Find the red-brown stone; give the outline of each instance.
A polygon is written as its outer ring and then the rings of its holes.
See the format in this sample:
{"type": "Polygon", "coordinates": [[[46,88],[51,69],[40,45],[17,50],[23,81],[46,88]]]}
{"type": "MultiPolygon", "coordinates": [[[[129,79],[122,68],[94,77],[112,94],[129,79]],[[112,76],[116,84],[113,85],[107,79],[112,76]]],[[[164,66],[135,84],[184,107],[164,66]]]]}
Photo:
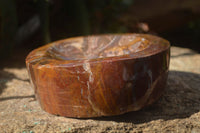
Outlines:
{"type": "Polygon", "coordinates": [[[132,111],[138,110],[152,103],[160,97],[165,87],[168,73],[170,52],[170,45],[168,41],[156,36],[143,34],[111,34],[109,35],[102,35],[81,37],[71,38],[55,42],[49,44],[34,50],[27,56],[26,61],[27,67],[31,81],[32,87],[34,88],[36,96],[41,105],[44,110],[52,114],[70,117],[93,117],[117,115],[132,111]]]}

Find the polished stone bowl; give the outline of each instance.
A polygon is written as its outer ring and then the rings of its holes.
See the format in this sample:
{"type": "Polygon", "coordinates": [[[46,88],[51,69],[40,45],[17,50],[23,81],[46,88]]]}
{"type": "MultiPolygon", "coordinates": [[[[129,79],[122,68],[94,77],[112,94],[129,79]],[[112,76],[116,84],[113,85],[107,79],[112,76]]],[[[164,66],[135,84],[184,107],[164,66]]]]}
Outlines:
{"type": "Polygon", "coordinates": [[[31,84],[35,91],[35,95],[41,106],[44,110],[52,114],[70,117],[86,118],[91,117],[109,116],[122,114],[128,112],[138,110],[146,106],[151,104],[160,97],[165,87],[168,75],[170,52],[170,45],[168,41],[156,36],[145,34],[109,34],[107,35],[96,35],[71,38],[54,42],[34,50],[27,56],[26,63],[30,78],[31,84]]]}

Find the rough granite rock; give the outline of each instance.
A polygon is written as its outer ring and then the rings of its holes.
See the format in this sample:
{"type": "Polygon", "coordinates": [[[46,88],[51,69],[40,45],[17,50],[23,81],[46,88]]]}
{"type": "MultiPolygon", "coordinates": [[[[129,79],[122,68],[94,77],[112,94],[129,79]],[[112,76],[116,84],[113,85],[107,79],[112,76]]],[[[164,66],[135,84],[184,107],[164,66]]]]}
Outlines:
{"type": "Polygon", "coordinates": [[[132,112],[118,116],[83,119],[78,119],[68,118],[51,115],[43,111],[35,100],[33,91],[30,85],[27,72],[25,67],[24,60],[27,53],[24,54],[20,51],[13,59],[6,62],[1,62],[0,75],[0,133],[20,133],[24,132],[28,133],[35,132],[33,133],[66,132],[124,132],[181,132],[179,133],[185,132],[200,133],[200,54],[188,49],[175,47],[171,47],[171,61],[168,82],[163,96],[156,103],[137,112],[132,112]]]}

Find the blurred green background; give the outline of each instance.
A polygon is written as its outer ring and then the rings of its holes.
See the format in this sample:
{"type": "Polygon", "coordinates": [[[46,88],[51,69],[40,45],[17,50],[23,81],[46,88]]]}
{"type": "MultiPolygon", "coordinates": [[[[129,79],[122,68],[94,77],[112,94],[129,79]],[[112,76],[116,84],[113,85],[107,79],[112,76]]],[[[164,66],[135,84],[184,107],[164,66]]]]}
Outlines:
{"type": "Polygon", "coordinates": [[[68,37],[85,35],[111,33],[145,33],[154,34],[168,39],[172,44],[172,45],[190,48],[200,53],[200,1],[198,0],[156,0],[71,0],[4,0],[0,0],[0,59],[7,59],[13,56],[15,51],[20,49],[22,51],[28,50],[29,51],[35,48],[50,42],[68,37]]]}

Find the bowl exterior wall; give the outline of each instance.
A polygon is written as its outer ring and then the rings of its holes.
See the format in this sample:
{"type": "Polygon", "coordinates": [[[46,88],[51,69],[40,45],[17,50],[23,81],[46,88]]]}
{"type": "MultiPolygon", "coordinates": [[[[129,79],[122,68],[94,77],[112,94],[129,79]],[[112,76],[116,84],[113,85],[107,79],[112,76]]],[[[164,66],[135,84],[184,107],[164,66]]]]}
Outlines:
{"type": "Polygon", "coordinates": [[[34,88],[37,99],[44,110],[52,114],[70,117],[77,117],[81,118],[105,116],[118,115],[131,111],[135,111],[151,104],[159,98],[164,90],[166,84],[169,68],[170,48],[157,54],[141,58],[118,60],[114,58],[103,61],[94,61],[86,60],[80,65],[64,66],[34,67],[34,64],[27,62],[27,67],[33,88],[34,88]]]}

